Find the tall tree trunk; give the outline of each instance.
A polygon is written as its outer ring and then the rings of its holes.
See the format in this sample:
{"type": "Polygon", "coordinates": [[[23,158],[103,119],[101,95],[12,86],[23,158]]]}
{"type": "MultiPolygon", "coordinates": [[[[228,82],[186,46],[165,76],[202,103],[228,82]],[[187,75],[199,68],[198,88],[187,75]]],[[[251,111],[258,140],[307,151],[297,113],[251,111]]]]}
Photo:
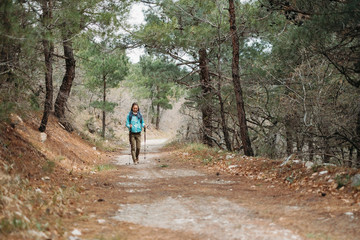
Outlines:
{"type": "Polygon", "coordinates": [[[296,148],[298,156],[300,156],[301,155],[304,144],[304,140],[303,136],[301,136],[302,134],[298,131],[296,131],[296,148]]]}
{"type": "Polygon", "coordinates": [[[232,75],[235,94],[236,100],[238,117],[240,128],[240,133],[245,155],[248,156],[253,156],[254,154],[251,144],[246,120],[246,116],[243,98],[241,85],[240,81],[239,58],[239,39],[237,33],[236,21],[234,0],[229,0],[229,13],[230,31],[232,39],[233,52],[232,69],[232,75]]]}
{"type": "Polygon", "coordinates": [[[309,137],[308,140],[309,158],[309,161],[313,162],[314,160],[314,150],[315,152],[314,147],[314,143],[312,137],[309,137]]]}
{"type": "Polygon", "coordinates": [[[55,116],[59,118],[60,122],[64,125],[65,129],[70,132],[74,130],[70,123],[66,120],[65,113],[65,109],[70,93],[73,81],[75,77],[75,73],[76,61],[74,57],[71,36],[71,32],[63,35],[63,45],[65,60],[66,71],[55,102],[55,116]]]}
{"type": "Polygon", "coordinates": [[[357,152],[356,160],[357,161],[353,162],[353,167],[360,167],[360,151],[357,149],[360,149],[360,106],[358,106],[358,110],[356,126],[356,136],[357,152]]]}
{"type": "Polygon", "coordinates": [[[323,153],[323,162],[325,163],[329,163],[331,159],[330,144],[329,146],[328,139],[324,138],[323,139],[324,148],[323,153]]]}
{"type": "MultiPolygon", "coordinates": [[[[52,41],[48,39],[46,39],[44,35],[43,43],[43,47],[46,71],[45,69],[45,75],[46,95],[45,99],[43,116],[41,122],[39,129],[40,132],[45,132],[49,116],[52,109],[53,101],[53,78],[52,80],[53,68],[52,66],[53,62],[53,58],[54,46],[52,41]]],[[[42,5],[42,23],[45,29],[47,28],[52,18],[52,0],[46,0],[42,5]]],[[[48,30],[51,37],[51,30],[48,30]]],[[[43,34],[46,35],[46,33],[43,34]]]]}
{"type": "Polygon", "coordinates": [[[354,160],[353,157],[354,148],[355,147],[351,146],[348,148],[349,154],[346,166],[351,167],[355,167],[355,165],[356,165],[354,160]]]}
{"type": "Polygon", "coordinates": [[[291,121],[291,117],[288,113],[285,118],[285,125],[286,143],[286,153],[289,157],[293,152],[293,134],[291,121]]]}
{"type": "Polygon", "coordinates": [[[151,124],[155,124],[156,120],[156,115],[154,113],[155,111],[153,103],[151,105],[151,110],[152,114],[151,119],[151,124]]]}
{"type": "Polygon", "coordinates": [[[212,109],[211,104],[212,92],[208,66],[208,59],[207,52],[205,48],[201,48],[199,51],[199,56],[200,76],[200,80],[202,91],[202,99],[203,103],[201,107],[202,116],[203,130],[202,137],[203,143],[211,147],[213,146],[212,135],[212,126],[211,122],[212,118],[212,109]]]}
{"type": "Polygon", "coordinates": [[[220,25],[219,24],[218,31],[218,44],[217,65],[217,69],[219,77],[218,78],[218,84],[217,95],[219,100],[220,112],[221,122],[223,134],[224,139],[226,148],[228,151],[232,151],[232,147],[230,138],[229,131],[227,124],[224,106],[224,102],[222,96],[222,78],[221,57],[222,50],[221,45],[221,37],[222,37],[220,29],[220,25]]]}
{"type": "Polygon", "coordinates": [[[227,126],[225,112],[224,107],[224,103],[222,98],[221,89],[221,79],[219,79],[218,88],[218,96],[219,100],[220,110],[221,121],[224,138],[225,143],[227,151],[232,151],[232,147],[230,139],[229,131],[227,126]]]}
{"type": "Polygon", "coordinates": [[[156,109],[156,129],[159,130],[160,116],[160,104],[157,104],[156,109]]]}
{"type": "Polygon", "coordinates": [[[106,114],[105,110],[106,98],[106,77],[104,74],[103,79],[103,102],[102,119],[102,137],[105,138],[106,121],[106,114]]]}

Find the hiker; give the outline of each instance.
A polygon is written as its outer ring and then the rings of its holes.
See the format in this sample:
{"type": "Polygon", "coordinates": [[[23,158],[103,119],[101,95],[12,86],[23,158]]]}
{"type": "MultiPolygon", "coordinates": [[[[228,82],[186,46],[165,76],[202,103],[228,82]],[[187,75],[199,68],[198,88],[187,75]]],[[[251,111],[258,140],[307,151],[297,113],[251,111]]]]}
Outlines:
{"type": "Polygon", "coordinates": [[[137,103],[133,103],[131,107],[131,109],[127,117],[126,122],[126,126],[129,130],[129,139],[131,147],[131,153],[134,164],[139,164],[139,158],[141,143],[141,132],[143,127],[145,132],[146,130],[146,126],[143,119],[142,115],[141,115],[139,107],[137,103]]]}

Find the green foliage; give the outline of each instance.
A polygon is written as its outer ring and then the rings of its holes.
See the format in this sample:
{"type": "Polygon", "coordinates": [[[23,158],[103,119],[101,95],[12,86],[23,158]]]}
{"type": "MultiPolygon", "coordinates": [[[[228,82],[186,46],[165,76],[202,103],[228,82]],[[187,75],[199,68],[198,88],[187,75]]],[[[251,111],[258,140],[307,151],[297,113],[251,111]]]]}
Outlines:
{"type": "Polygon", "coordinates": [[[22,219],[18,217],[14,216],[11,218],[2,218],[0,221],[0,234],[5,234],[3,235],[9,234],[12,232],[24,230],[28,228],[28,224],[22,219]]]}
{"type": "Polygon", "coordinates": [[[33,91],[37,79],[34,75],[35,71],[40,68],[37,57],[38,52],[36,51],[39,39],[36,26],[36,16],[34,12],[30,11],[24,2],[7,0],[0,2],[0,63],[0,121],[6,120],[11,112],[20,112],[28,108],[31,103],[28,102],[29,89],[33,91]]]}
{"type": "Polygon", "coordinates": [[[49,161],[49,160],[43,165],[42,169],[44,172],[51,173],[54,171],[56,164],[54,161],[49,161]]]}
{"type": "MultiPolygon", "coordinates": [[[[170,61],[164,57],[156,57],[152,55],[148,56],[142,56],[139,63],[132,68],[132,72],[128,78],[130,82],[128,83],[134,90],[135,94],[141,98],[151,100],[152,109],[158,107],[162,109],[172,109],[172,102],[178,99],[181,93],[180,89],[175,82],[183,73],[183,72],[174,62],[170,61]]],[[[159,116],[160,112],[153,112],[154,116],[159,116]]]]}
{"type": "Polygon", "coordinates": [[[211,153],[215,153],[219,150],[215,148],[211,148],[204,144],[200,143],[190,143],[185,145],[184,151],[192,153],[207,152],[211,154],[211,153]]]}
{"type": "Polygon", "coordinates": [[[95,108],[100,109],[103,111],[107,112],[111,112],[111,113],[113,112],[115,107],[119,104],[115,103],[109,102],[95,101],[90,104],[90,106],[91,106],[95,108]]]}
{"type": "Polygon", "coordinates": [[[313,164],[311,168],[314,173],[319,171],[319,170],[321,167],[321,165],[317,164],[313,164]]]}
{"type": "Polygon", "coordinates": [[[128,60],[125,54],[124,50],[116,48],[112,48],[108,45],[106,41],[98,43],[87,40],[84,40],[79,43],[84,50],[80,51],[80,54],[83,58],[82,64],[86,72],[87,79],[85,83],[88,89],[96,93],[102,93],[104,85],[104,81],[106,81],[106,88],[113,88],[118,87],[119,83],[124,79],[128,72],[128,60]]]}
{"type": "Polygon", "coordinates": [[[339,189],[344,186],[345,186],[350,182],[351,178],[352,177],[348,174],[338,174],[337,176],[336,174],[335,180],[337,184],[337,189],[339,189]]]}
{"type": "Polygon", "coordinates": [[[202,159],[202,163],[206,165],[207,165],[213,161],[213,158],[211,157],[207,158],[202,159]]]}
{"type": "Polygon", "coordinates": [[[7,102],[0,102],[0,121],[4,121],[8,120],[9,115],[12,111],[14,108],[15,104],[13,102],[9,102],[5,101],[7,102]]]}
{"type": "Polygon", "coordinates": [[[100,164],[102,165],[97,165],[95,168],[95,170],[100,172],[101,171],[106,171],[116,169],[116,167],[114,165],[110,164],[100,164]]]}
{"type": "Polygon", "coordinates": [[[34,94],[33,93],[30,97],[30,100],[29,98],[31,108],[36,111],[40,110],[40,105],[39,101],[38,96],[37,96],[34,94]]]}

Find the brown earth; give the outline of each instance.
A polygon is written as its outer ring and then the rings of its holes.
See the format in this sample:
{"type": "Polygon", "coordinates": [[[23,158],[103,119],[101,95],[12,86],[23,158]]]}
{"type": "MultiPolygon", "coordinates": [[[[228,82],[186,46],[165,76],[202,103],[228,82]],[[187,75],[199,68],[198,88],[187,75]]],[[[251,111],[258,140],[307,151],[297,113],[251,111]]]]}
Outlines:
{"type": "MultiPolygon", "coordinates": [[[[0,222],[18,209],[32,221],[37,221],[43,225],[40,231],[44,232],[49,239],[360,239],[360,209],[358,191],[347,186],[337,189],[332,180],[336,174],[355,173],[352,169],[329,168],[309,170],[299,163],[293,163],[280,167],[281,162],[255,158],[244,158],[237,156],[226,160],[227,153],[214,153],[211,162],[202,160],[210,158],[210,154],[203,156],[190,152],[163,150],[157,153],[160,141],[148,141],[146,159],[143,153],[140,165],[128,165],[130,155],[119,153],[107,153],[96,150],[76,133],[66,133],[53,117],[49,123],[46,142],[41,142],[36,126],[38,119],[22,122],[15,115],[11,125],[3,124],[3,131],[7,134],[0,137],[1,147],[1,163],[14,166],[6,171],[12,175],[19,174],[25,179],[29,179],[27,190],[15,188],[10,196],[17,196],[23,201],[16,206],[0,199],[0,222]],[[41,189],[42,195],[31,195],[36,189],[41,189]],[[329,172],[322,176],[318,173],[325,170],[329,172]],[[29,203],[33,204],[33,208],[26,207],[29,203]]],[[[38,235],[32,234],[28,229],[36,229],[35,224],[28,224],[27,228],[6,232],[0,232],[4,239],[36,239],[38,235]]]]}

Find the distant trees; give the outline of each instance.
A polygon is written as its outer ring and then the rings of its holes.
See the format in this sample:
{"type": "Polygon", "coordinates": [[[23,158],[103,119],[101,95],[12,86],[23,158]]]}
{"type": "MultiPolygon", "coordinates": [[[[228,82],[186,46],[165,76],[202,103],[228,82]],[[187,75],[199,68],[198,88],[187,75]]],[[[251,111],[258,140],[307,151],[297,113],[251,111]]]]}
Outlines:
{"type": "Polygon", "coordinates": [[[155,124],[155,128],[159,129],[162,110],[172,109],[172,101],[178,99],[181,91],[175,82],[180,75],[184,72],[173,62],[164,57],[157,57],[150,55],[141,57],[139,63],[134,68],[133,73],[129,78],[134,93],[140,98],[144,99],[148,99],[152,102],[150,104],[151,112],[146,113],[153,115],[151,123],[155,124]]]}
{"type": "Polygon", "coordinates": [[[129,67],[128,64],[128,60],[125,54],[125,50],[118,48],[112,48],[107,41],[102,41],[98,43],[90,41],[84,41],[83,46],[84,50],[80,53],[83,59],[82,64],[86,73],[86,79],[85,84],[87,88],[98,96],[98,100],[92,101],[90,106],[101,110],[102,114],[102,137],[105,137],[106,123],[106,113],[113,112],[115,107],[117,104],[107,100],[107,92],[112,88],[118,87],[120,82],[124,79],[128,72],[129,67]]]}
{"type": "Polygon", "coordinates": [[[286,86],[289,99],[294,99],[291,104],[296,107],[289,111],[286,117],[287,123],[288,154],[292,152],[292,143],[295,139],[297,152],[308,155],[308,159],[312,160],[320,155],[323,162],[338,162],[351,166],[360,166],[360,121],[359,94],[357,90],[360,86],[359,77],[359,51],[360,35],[358,29],[360,22],[360,2],[355,0],[341,1],[322,0],[318,1],[263,1],[263,7],[284,19],[287,25],[286,30],[279,39],[274,41],[274,55],[279,62],[288,63],[284,68],[288,71],[278,77],[282,78],[286,73],[286,86]],[[355,158],[355,149],[357,154],[355,158]]]}

